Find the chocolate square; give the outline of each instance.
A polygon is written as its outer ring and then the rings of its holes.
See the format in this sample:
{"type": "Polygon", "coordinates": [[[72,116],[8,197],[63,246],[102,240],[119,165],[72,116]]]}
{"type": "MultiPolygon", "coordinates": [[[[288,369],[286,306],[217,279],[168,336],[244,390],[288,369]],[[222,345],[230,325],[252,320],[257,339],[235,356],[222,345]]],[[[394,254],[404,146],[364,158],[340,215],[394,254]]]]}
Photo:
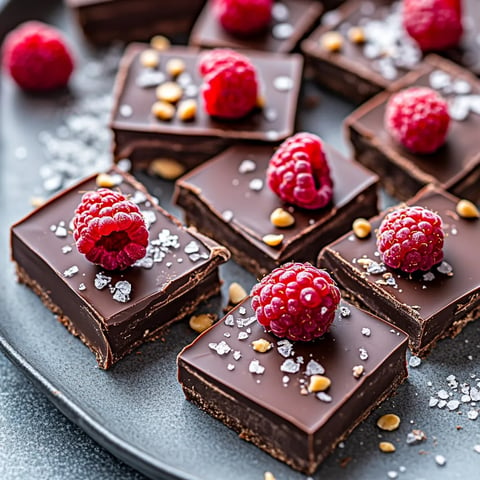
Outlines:
{"type": "Polygon", "coordinates": [[[272,20],[266,31],[257,34],[240,36],[229,33],[222,26],[212,11],[212,0],[210,0],[204,7],[195,24],[190,35],[189,43],[194,46],[210,48],[217,47],[258,50],[285,53],[293,51],[298,43],[313,27],[324,9],[320,3],[309,0],[284,0],[280,2],[275,2],[272,9],[272,20]]]}
{"type": "MultiPolygon", "coordinates": [[[[457,335],[467,323],[478,318],[480,314],[480,278],[478,272],[477,258],[472,250],[480,241],[480,221],[462,218],[455,213],[457,198],[435,187],[428,186],[407,204],[427,207],[442,217],[445,234],[444,261],[427,272],[420,272],[410,275],[391,269],[382,263],[377,251],[375,234],[363,240],[358,238],[351,232],[346,234],[323,249],[318,260],[319,265],[331,272],[341,287],[359,305],[375,313],[408,333],[411,351],[415,354],[424,355],[442,338],[457,335]]],[[[387,211],[371,220],[372,232],[378,228],[387,211]]]]}
{"type": "Polygon", "coordinates": [[[66,327],[93,351],[100,367],[106,369],[144,342],[159,338],[164,327],[192,312],[200,302],[219,292],[218,266],[229,258],[228,251],[214,242],[182,226],[179,221],[158,206],[142,185],[127,174],[114,167],[110,174],[115,180],[116,188],[128,195],[137,203],[149,222],[149,244],[147,256],[126,270],[109,272],[89,262],[77,250],[73,240],[70,222],[84,192],[96,189],[96,176],[90,177],[59,194],[11,227],[11,254],[17,270],[18,280],[31,288],[66,327]]]}
{"type": "Polygon", "coordinates": [[[480,201],[480,153],[478,141],[478,132],[480,128],[480,81],[464,69],[435,55],[429,55],[417,71],[411,73],[395,84],[394,90],[415,86],[425,86],[436,89],[449,103],[450,114],[452,118],[445,144],[432,154],[414,154],[396,142],[384,128],[384,118],[386,106],[391,94],[383,92],[357,109],[345,120],[346,130],[353,147],[356,159],[379,174],[381,181],[389,193],[400,199],[406,199],[412,196],[422,187],[429,183],[434,183],[460,197],[468,198],[474,201],[480,201]]]}
{"type": "Polygon", "coordinates": [[[187,399],[240,434],[241,438],[253,443],[274,457],[307,474],[311,474],[333,449],[343,439],[407,378],[406,361],[407,335],[377,318],[343,301],[328,333],[315,342],[290,342],[266,333],[258,323],[248,297],[243,303],[185,348],[178,356],[178,377],[187,399]],[[315,393],[308,391],[309,378],[314,374],[321,374],[331,379],[331,385],[327,391],[315,393]],[[252,341],[266,339],[273,347],[264,353],[253,350],[252,341]]]}
{"type": "Polygon", "coordinates": [[[128,48],[122,61],[115,87],[115,97],[111,123],[114,136],[114,159],[130,158],[135,168],[144,168],[155,158],[171,158],[190,168],[210,158],[232,144],[246,142],[276,143],[292,134],[294,130],[296,110],[302,74],[303,59],[299,54],[279,54],[256,52],[245,52],[256,68],[263,90],[265,106],[238,120],[223,121],[211,117],[204,111],[199,92],[201,81],[197,68],[200,51],[194,48],[174,46],[160,53],[160,70],[147,69],[140,64],[139,55],[149,46],[141,44],[132,44],[128,48]],[[186,65],[186,71],[176,81],[184,86],[184,95],[198,100],[197,114],[193,120],[186,122],[177,118],[167,121],[156,119],[151,112],[151,107],[155,100],[155,82],[149,86],[138,86],[153,74],[162,76],[167,61],[172,58],[182,59],[186,65]]]}
{"type": "Polygon", "coordinates": [[[275,149],[267,146],[237,146],[231,148],[177,180],[174,196],[174,201],[184,209],[187,223],[192,225],[229,248],[237,262],[256,275],[262,275],[289,260],[314,262],[321,247],[349,230],[354,219],[360,216],[364,217],[377,214],[377,176],[353,162],[328,145],[324,144],[334,183],[334,196],[331,204],[322,209],[307,210],[285,204],[269,188],[266,182],[266,172],[269,161],[275,149]],[[290,212],[295,218],[295,224],[287,228],[277,228],[270,222],[270,215],[276,208],[282,208],[290,212]],[[266,234],[285,235],[282,243],[276,247],[269,246],[262,239],[266,234]]]}

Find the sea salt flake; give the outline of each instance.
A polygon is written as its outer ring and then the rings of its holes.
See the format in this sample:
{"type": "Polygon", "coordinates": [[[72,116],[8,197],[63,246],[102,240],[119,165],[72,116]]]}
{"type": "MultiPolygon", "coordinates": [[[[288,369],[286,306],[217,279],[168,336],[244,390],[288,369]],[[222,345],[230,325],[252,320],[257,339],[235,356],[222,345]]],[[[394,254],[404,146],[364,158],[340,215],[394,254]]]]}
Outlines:
{"type": "Polygon", "coordinates": [[[79,292],[80,291],[82,291],[86,290],[86,285],[84,283],[80,283],[78,287],[79,292]]]}
{"type": "Polygon", "coordinates": [[[222,212],[222,217],[226,222],[230,222],[233,218],[233,212],[230,210],[226,210],[222,212]]]}
{"type": "Polygon", "coordinates": [[[364,327],[361,331],[362,335],[367,336],[365,337],[370,337],[371,333],[371,332],[370,328],[364,327]]]}
{"type": "Polygon", "coordinates": [[[452,411],[458,409],[460,402],[459,401],[454,399],[455,400],[452,400],[448,401],[447,406],[448,409],[452,411]]]}
{"type": "Polygon", "coordinates": [[[290,379],[291,378],[286,375],[282,377],[282,382],[283,384],[287,384],[290,380],[290,379]]]}
{"type": "Polygon", "coordinates": [[[240,351],[234,351],[232,355],[234,359],[234,360],[239,361],[242,356],[240,351]]]}
{"type": "Polygon", "coordinates": [[[230,363],[227,366],[227,370],[232,371],[235,369],[235,365],[230,363]]]}
{"type": "Polygon", "coordinates": [[[187,254],[197,253],[198,252],[200,248],[198,244],[198,243],[193,240],[187,244],[184,248],[184,252],[187,254]]]}
{"type": "Polygon", "coordinates": [[[332,401],[332,397],[324,392],[319,392],[316,394],[316,398],[326,403],[330,403],[332,401]]]}
{"type": "Polygon", "coordinates": [[[264,184],[263,180],[259,178],[254,178],[256,179],[252,179],[249,183],[249,186],[250,190],[255,191],[261,191],[263,188],[264,184]]]}
{"type": "Polygon", "coordinates": [[[316,375],[321,375],[325,373],[325,370],[323,366],[315,360],[311,359],[307,364],[305,373],[307,376],[316,375]]]}
{"type": "Polygon", "coordinates": [[[287,373],[296,373],[300,370],[300,365],[293,360],[292,359],[288,359],[284,361],[280,367],[280,371],[287,373]]]}
{"type": "Polygon", "coordinates": [[[449,101],[449,111],[451,118],[457,121],[464,121],[468,116],[470,109],[470,101],[468,97],[464,96],[457,96],[449,101]]]}
{"type": "Polygon", "coordinates": [[[113,279],[101,272],[97,273],[94,282],[95,287],[100,290],[107,286],[111,281],[113,279]]]}
{"type": "Polygon", "coordinates": [[[443,262],[437,267],[437,271],[438,271],[443,274],[450,275],[452,275],[453,269],[453,268],[450,264],[445,261],[441,261],[443,262]]]}
{"type": "Polygon", "coordinates": [[[234,318],[232,314],[228,314],[224,322],[225,325],[233,327],[235,324],[234,318]]]}
{"type": "Polygon", "coordinates": [[[428,272],[424,274],[423,275],[423,280],[427,282],[432,281],[435,279],[435,274],[434,276],[433,272],[428,272]]]}
{"type": "Polygon", "coordinates": [[[147,269],[151,269],[153,267],[154,263],[154,261],[152,257],[146,256],[141,259],[137,260],[134,264],[135,267],[143,268],[147,269]]]}
{"type": "Polygon", "coordinates": [[[363,348],[359,348],[359,356],[360,360],[364,361],[368,359],[368,354],[367,350],[363,348]]]}
{"type": "Polygon", "coordinates": [[[387,477],[390,479],[394,479],[398,478],[398,472],[394,471],[388,471],[387,473],[387,477]]]}
{"type": "Polygon", "coordinates": [[[238,333],[238,340],[243,340],[248,339],[248,333],[242,331],[238,333]]]}
{"type": "Polygon", "coordinates": [[[119,112],[121,116],[126,118],[130,117],[133,113],[133,109],[130,105],[126,104],[120,105],[119,112]]]}
{"type": "Polygon", "coordinates": [[[141,88],[146,88],[155,87],[159,85],[165,81],[166,77],[164,73],[160,71],[149,69],[145,69],[136,77],[136,85],[141,88]]]}
{"type": "Polygon", "coordinates": [[[476,410],[471,410],[467,412],[467,417],[471,420],[476,420],[478,418],[479,414],[480,413],[476,410]]]}
{"type": "Polygon", "coordinates": [[[209,255],[205,252],[201,252],[203,253],[194,253],[189,255],[189,259],[193,262],[196,262],[202,259],[208,259],[209,257],[209,255]]]}
{"type": "Polygon", "coordinates": [[[440,409],[444,408],[447,404],[447,401],[445,400],[440,400],[437,405],[438,408],[440,409]]]}
{"type": "Polygon", "coordinates": [[[433,408],[434,407],[439,403],[439,399],[434,397],[430,397],[429,402],[429,407],[433,408]]]}
{"type": "Polygon", "coordinates": [[[437,392],[437,396],[441,399],[445,400],[449,398],[449,395],[447,391],[442,389],[437,392]]]}
{"type": "Polygon", "coordinates": [[[421,358],[420,358],[416,356],[411,356],[409,360],[409,366],[413,368],[415,368],[421,365],[421,358]]]}
{"type": "Polygon", "coordinates": [[[470,395],[466,394],[463,394],[461,398],[461,402],[466,403],[467,403],[471,402],[471,398],[470,395]]]}
{"type": "Polygon", "coordinates": [[[469,395],[470,393],[471,400],[475,402],[480,401],[480,389],[478,389],[474,387],[471,387],[469,395]]]}
{"type": "Polygon", "coordinates": [[[287,340],[285,339],[277,342],[277,349],[279,354],[286,358],[287,358],[294,354],[293,349],[293,344],[287,340]]]}
{"type": "Polygon", "coordinates": [[[62,247],[62,250],[61,248],[63,254],[66,254],[71,252],[72,251],[72,247],[70,245],[66,245],[62,247]]]}
{"type": "Polygon", "coordinates": [[[249,365],[249,372],[252,373],[260,375],[264,373],[265,369],[265,367],[261,365],[259,361],[255,359],[251,361],[249,365]]]}
{"type": "Polygon", "coordinates": [[[294,26],[289,23],[279,23],[275,25],[274,25],[272,29],[272,36],[277,39],[282,40],[288,39],[292,35],[294,31],[294,26]]]}
{"type": "Polygon", "coordinates": [[[446,464],[446,460],[444,456],[442,455],[436,455],[434,458],[436,463],[440,466],[444,466],[446,464]]]}
{"type": "Polygon", "coordinates": [[[77,274],[79,271],[79,267],[75,265],[72,266],[64,271],[63,274],[65,278],[70,278],[77,274]]]}
{"type": "Polygon", "coordinates": [[[238,172],[242,174],[250,173],[255,171],[257,166],[255,162],[253,160],[249,159],[244,159],[240,164],[238,168],[238,172]]]}
{"type": "Polygon", "coordinates": [[[288,91],[292,89],[294,85],[294,83],[291,77],[285,76],[278,76],[274,78],[273,83],[274,88],[280,91],[288,91]]]}
{"type": "Polygon", "coordinates": [[[441,70],[435,70],[430,73],[429,80],[430,85],[433,89],[440,90],[450,86],[451,84],[451,79],[450,75],[445,72],[441,70]]]}
{"type": "Polygon", "coordinates": [[[67,229],[63,226],[60,225],[56,227],[55,232],[55,236],[60,237],[58,238],[63,238],[67,237],[68,233],[67,229]]]}
{"type": "Polygon", "coordinates": [[[340,315],[342,318],[346,318],[350,316],[351,314],[351,312],[349,308],[345,306],[341,306],[340,309],[340,315]]]}
{"type": "Polygon", "coordinates": [[[474,446],[473,449],[476,453],[480,454],[480,444],[478,444],[474,446]]]}
{"type": "Polygon", "coordinates": [[[407,434],[406,443],[409,445],[415,445],[422,442],[427,438],[425,434],[422,430],[413,430],[407,434]]]}
{"type": "Polygon", "coordinates": [[[217,354],[222,356],[229,353],[232,350],[230,346],[223,340],[218,343],[212,342],[208,344],[209,348],[215,351],[216,351],[217,354]]]}
{"type": "Polygon", "coordinates": [[[287,6],[283,3],[279,2],[275,2],[272,7],[272,9],[271,14],[273,19],[278,22],[287,20],[289,16],[289,10],[287,6]]]}
{"type": "Polygon", "coordinates": [[[243,306],[241,306],[238,310],[239,314],[241,315],[245,315],[246,311],[246,308],[243,306]]]}
{"type": "Polygon", "coordinates": [[[117,282],[113,288],[113,299],[121,303],[127,303],[130,299],[130,294],[132,290],[132,286],[129,281],[122,280],[117,282]]]}
{"type": "Polygon", "coordinates": [[[453,83],[452,87],[453,93],[461,95],[469,94],[472,90],[470,83],[464,80],[455,80],[453,83]]]}
{"type": "Polygon", "coordinates": [[[146,224],[147,229],[149,229],[151,225],[155,223],[157,219],[155,212],[151,210],[142,210],[141,213],[143,217],[146,224]]]}

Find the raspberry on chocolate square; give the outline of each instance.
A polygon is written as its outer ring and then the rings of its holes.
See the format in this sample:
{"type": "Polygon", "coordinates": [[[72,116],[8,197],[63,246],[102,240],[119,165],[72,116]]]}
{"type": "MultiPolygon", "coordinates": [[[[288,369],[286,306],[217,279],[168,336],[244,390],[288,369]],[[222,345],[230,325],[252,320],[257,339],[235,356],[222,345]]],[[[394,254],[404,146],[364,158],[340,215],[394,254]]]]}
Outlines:
{"type": "MultiPolygon", "coordinates": [[[[73,335],[77,335],[93,352],[100,367],[106,369],[146,341],[158,339],[165,327],[194,311],[198,304],[219,292],[218,266],[229,258],[228,251],[211,240],[182,226],[179,221],[161,208],[140,183],[114,166],[109,175],[114,190],[111,195],[118,197],[118,189],[133,203],[128,209],[136,212],[131,216],[125,214],[125,201],[110,205],[101,205],[93,192],[97,187],[97,177],[92,176],[60,193],[11,227],[11,254],[17,270],[18,280],[32,289],[73,335]],[[97,250],[113,250],[120,255],[114,261],[102,266],[91,263],[76,247],[72,228],[78,241],[92,248],[92,239],[103,237],[96,246],[97,250]],[[90,212],[71,222],[84,191],[94,203],[90,212]],[[123,269],[107,270],[106,268],[125,267],[117,261],[127,255],[136,259],[140,250],[144,253],[132,266],[123,269]],[[146,249],[142,247],[145,237],[144,227],[139,223],[139,209],[150,234],[146,249]],[[112,242],[123,242],[124,249],[118,249],[112,242]],[[129,235],[128,243],[121,238],[120,232],[129,235]]],[[[92,261],[98,262],[99,257],[95,255],[92,261]]]]}
{"type": "MultiPolygon", "coordinates": [[[[450,123],[444,143],[432,152],[423,154],[410,151],[402,145],[394,138],[385,125],[385,115],[388,103],[395,93],[384,92],[371,99],[346,118],[345,123],[347,134],[352,144],[356,160],[376,172],[387,191],[392,195],[403,200],[412,196],[421,188],[429,183],[434,183],[460,197],[464,197],[474,201],[480,201],[480,152],[478,146],[478,132],[480,128],[480,81],[468,71],[449,61],[435,55],[428,55],[416,71],[409,74],[391,87],[394,92],[413,87],[427,87],[433,89],[447,102],[450,118],[450,123]]],[[[420,123],[418,135],[424,143],[428,139],[420,123]]]]}
{"type": "MultiPolygon", "coordinates": [[[[177,180],[173,201],[184,210],[186,222],[229,248],[236,262],[257,275],[262,275],[288,261],[314,261],[321,247],[349,230],[354,219],[359,216],[375,215],[377,211],[377,176],[345,157],[326,143],[322,145],[329,162],[333,184],[333,196],[323,208],[306,209],[283,201],[267,186],[267,168],[276,148],[267,146],[238,146],[232,147],[177,180]]],[[[313,199],[316,200],[316,191],[312,190],[313,199]]]]}
{"type": "MultiPolygon", "coordinates": [[[[431,184],[406,203],[411,206],[423,207],[431,212],[430,217],[440,216],[444,235],[442,252],[430,269],[411,272],[401,270],[405,267],[398,262],[399,268],[391,268],[383,262],[390,263],[390,259],[383,258],[377,246],[375,235],[360,239],[350,232],[325,247],[319,255],[318,265],[330,272],[342,289],[354,303],[375,313],[405,331],[409,336],[410,348],[415,355],[424,355],[442,338],[457,335],[467,323],[476,320],[480,315],[480,281],[474,248],[480,241],[480,220],[476,218],[465,218],[456,212],[459,199],[431,184]]],[[[390,246],[396,242],[395,252],[405,254],[408,242],[413,250],[429,254],[429,247],[438,256],[437,247],[432,244],[438,241],[431,236],[434,229],[433,225],[427,226],[426,235],[422,241],[425,245],[414,245],[412,240],[422,239],[415,231],[422,222],[413,217],[405,225],[410,225],[409,232],[403,226],[401,232],[396,228],[388,234],[390,246]],[[393,238],[396,230],[398,241],[393,238]]],[[[372,232],[380,228],[377,234],[381,236],[381,223],[392,210],[389,209],[371,220],[372,232]]]]}

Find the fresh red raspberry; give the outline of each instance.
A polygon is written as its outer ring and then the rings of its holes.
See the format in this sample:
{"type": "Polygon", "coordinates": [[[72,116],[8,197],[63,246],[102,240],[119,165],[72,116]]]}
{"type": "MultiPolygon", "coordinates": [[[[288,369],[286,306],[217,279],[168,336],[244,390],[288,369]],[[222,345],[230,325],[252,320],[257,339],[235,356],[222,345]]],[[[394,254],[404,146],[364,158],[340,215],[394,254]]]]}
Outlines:
{"type": "Polygon", "coordinates": [[[201,89],[206,112],[212,116],[227,119],[236,119],[241,118],[250,113],[257,104],[258,92],[258,85],[256,69],[247,57],[227,49],[213,50],[202,57],[199,66],[199,71],[204,77],[201,89]]]}
{"type": "Polygon", "coordinates": [[[89,191],[84,194],[80,203],[75,212],[73,223],[73,236],[79,252],[85,255],[90,262],[97,264],[108,270],[122,270],[132,265],[146,255],[146,248],[148,244],[148,231],[143,217],[137,205],[118,192],[105,188],[94,191],[89,191]]]}
{"type": "Polygon", "coordinates": [[[403,24],[406,31],[418,44],[422,51],[441,50],[451,47],[457,46],[461,39],[463,32],[461,6],[461,0],[405,0],[403,6],[403,24]]]}
{"type": "Polygon", "coordinates": [[[392,95],[387,105],[384,119],[386,129],[396,141],[412,152],[424,154],[432,153],[444,144],[447,135],[450,119],[447,102],[435,91],[426,87],[412,87],[392,95]]]}
{"type": "Polygon", "coordinates": [[[440,216],[428,209],[418,206],[413,206],[394,210],[385,216],[377,232],[377,247],[382,257],[383,262],[389,267],[409,273],[417,271],[426,271],[443,260],[443,253],[444,233],[442,227],[442,220],[440,216]]]}
{"type": "Polygon", "coordinates": [[[74,61],[62,35],[59,31],[48,25],[33,20],[22,24],[7,35],[3,45],[3,63],[5,68],[20,87],[26,90],[37,91],[44,91],[51,90],[66,86],[74,67],[74,61]]]}
{"type": "Polygon", "coordinates": [[[340,292],[328,273],[307,263],[289,263],[275,269],[252,288],[251,294],[252,298],[251,303],[259,323],[278,337],[285,338],[294,341],[310,341],[323,335],[327,331],[334,319],[336,309],[340,301],[340,292]]]}
{"type": "Polygon", "coordinates": [[[213,10],[214,14],[225,30],[234,34],[243,36],[257,33],[265,30],[271,21],[273,0],[213,0],[213,10]]]}
{"type": "Polygon", "coordinates": [[[333,182],[331,178],[329,166],[324,152],[322,140],[317,136],[311,133],[301,132],[289,138],[283,142],[272,157],[267,170],[267,179],[270,189],[274,192],[284,201],[306,209],[318,209],[324,207],[331,201],[333,194],[333,182]]]}

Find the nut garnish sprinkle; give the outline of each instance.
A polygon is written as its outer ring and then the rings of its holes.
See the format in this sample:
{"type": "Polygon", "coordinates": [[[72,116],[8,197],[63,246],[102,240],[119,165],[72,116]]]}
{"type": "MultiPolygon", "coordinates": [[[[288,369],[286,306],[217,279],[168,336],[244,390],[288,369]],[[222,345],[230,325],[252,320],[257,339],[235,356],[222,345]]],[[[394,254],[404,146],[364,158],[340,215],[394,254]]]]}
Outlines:
{"type": "Polygon", "coordinates": [[[197,103],[195,99],[187,99],[182,101],[178,104],[177,111],[177,116],[180,120],[185,121],[189,121],[194,119],[196,115],[197,111],[197,103]]]}
{"type": "Polygon", "coordinates": [[[277,208],[271,213],[270,218],[271,223],[275,226],[280,228],[284,228],[292,226],[295,222],[295,218],[287,211],[282,208],[277,208]]]}
{"type": "Polygon", "coordinates": [[[377,426],[381,429],[387,431],[393,431],[397,429],[399,427],[400,423],[400,418],[395,414],[386,414],[382,416],[377,420],[377,426]]]}
{"type": "Polygon", "coordinates": [[[160,62],[159,56],[157,51],[153,49],[148,49],[143,51],[140,55],[140,62],[143,67],[150,68],[157,68],[160,62]]]}
{"type": "Polygon", "coordinates": [[[158,100],[162,100],[171,103],[175,103],[179,101],[183,94],[183,89],[178,83],[169,81],[171,82],[166,82],[157,87],[156,92],[156,96],[158,100]]]}
{"type": "Polygon", "coordinates": [[[229,303],[235,305],[239,303],[247,296],[247,292],[245,290],[240,284],[236,282],[232,282],[229,287],[229,303]]]}
{"type": "Polygon", "coordinates": [[[456,206],[456,212],[463,218],[468,218],[472,219],[480,217],[480,213],[478,209],[474,203],[470,201],[465,199],[461,199],[456,206]]]}
{"type": "Polygon", "coordinates": [[[327,390],[330,386],[331,385],[331,381],[328,377],[321,375],[312,375],[309,382],[308,389],[309,392],[319,392],[327,390]]]}
{"type": "Polygon", "coordinates": [[[151,38],[150,43],[151,47],[158,51],[162,51],[168,49],[170,46],[170,40],[166,37],[162,35],[156,35],[151,38]]]}
{"type": "Polygon", "coordinates": [[[167,73],[174,77],[176,77],[185,71],[186,66],[184,61],[182,59],[178,58],[172,58],[167,61],[167,62],[165,66],[167,73]]]}
{"type": "Polygon", "coordinates": [[[393,443],[389,442],[380,442],[379,444],[379,448],[382,452],[386,453],[390,453],[395,452],[396,449],[393,443]]]}
{"type": "Polygon", "coordinates": [[[324,33],[320,39],[320,43],[322,47],[326,50],[330,52],[336,52],[340,51],[343,45],[343,36],[339,32],[332,31],[330,32],[324,33]]]}
{"type": "Polygon", "coordinates": [[[255,351],[260,353],[264,353],[268,351],[272,348],[272,345],[268,340],[261,338],[260,339],[252,341],[252,346],[255,351]]]}
{"type": "Polygon", "coordinates": [[[173,159],[167,158],[157,158],[150,163],[149,170],[150,172],[163,178],[169,180],[173,180],[177,178],[182,175],[185,171],[185,167],[177,161],[173,159]]]}
{"type": "Polygon", "coordinates": [[[189,325],[195,332],[201,333],[211,326],[214,322],[217,316],[213,314],[200,314],[198,315],[193,315],[189,320],[189,325]]]}
{"type": "Polygon", "coordinates": [[[151,110],[153,115],[157,118],[161,120],[171,120],[175,114],[175,107],[170,103],[166,101],[156,101],[152,106],[151,110]]]}
{"type": "Polygon", "coordinates": [[[348,31],[348,37],[351,42],[358,44],[364,43],[366,40],[365,33],[363,28],[358,26],[352,26],[348,31]]]}
{"type": "Polygon", "coordinates": [[[369,221],[367,219],[363,218],[358,218],[353,222],[352,227],[353,231],[356,236],[361,239],[366,238],[370,235],[371,231],[371,225],[369,221]]]}
{"type": "Polygon", "coordinates": [[[277,246],[281,244],[284,238],[284,234],[277,234],[279,235],[273,234],[266,234],[262,239],[264,243],[270,246],[277,246]]]}
{"type": "Polygon", "coordinates": [[[101,173],[97,175],[96,180],[96,184],[98,187],[102,187],[111,188],[115,186],[117,184],[114,178],[110,175],[106,173],[101,173]]]}

